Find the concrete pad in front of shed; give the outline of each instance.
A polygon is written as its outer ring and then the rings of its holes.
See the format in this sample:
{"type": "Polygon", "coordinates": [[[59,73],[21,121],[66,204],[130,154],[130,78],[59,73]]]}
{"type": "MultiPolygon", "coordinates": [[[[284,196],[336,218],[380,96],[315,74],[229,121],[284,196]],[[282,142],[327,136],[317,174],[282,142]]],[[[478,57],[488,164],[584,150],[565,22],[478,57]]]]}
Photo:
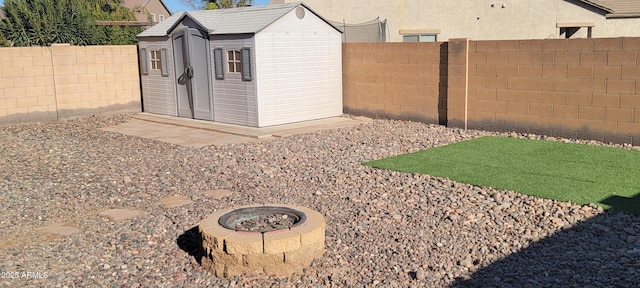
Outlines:
{"type": "Polygon", "coordinates": [[[257,128],[209,121],[177,117],[141,112],[136,114],[131,118],[143,120],[150,122],[166,124],[172,125],[185,128],[198,129],[205,131],[221,132],[222,133],[245,137],[258,139],[262,139],[271,137],[271,134],[263,128],[257,128]]]}
{"type": "Polygon", "coordinates": [[[219,145],[265,141],[277,137],[281,137],[327,129],[343,128],[372,122],[368,117],[335,117],[267,127],[259,128],[184,118],[142,112],[136,114],[127,122],[114,126],[100,129],[101,130],[145,138],[187,147],[200,147],[212,145],[219,145]]]}
{"type": "Polygon", "coordinates": [[[331,129],[345,128],[361,124],[371,123],[371,118],[361,117],[350,118],[348,117],[331,117],[333,118],[328,118],[309,121],[275,126],[266,129],[274,130],[270,133],[275,137],[284,137],[299,134],[308,133],[316,131],[331,129]]]}
{"type": "Polygon", "coordinates": [[[141,210],[127,209],[111,209],[100,212],[99,215],[100,216],[104,217],[114,222],[116,222],[134,218],[145,214],[145,212],[141,210]]]}

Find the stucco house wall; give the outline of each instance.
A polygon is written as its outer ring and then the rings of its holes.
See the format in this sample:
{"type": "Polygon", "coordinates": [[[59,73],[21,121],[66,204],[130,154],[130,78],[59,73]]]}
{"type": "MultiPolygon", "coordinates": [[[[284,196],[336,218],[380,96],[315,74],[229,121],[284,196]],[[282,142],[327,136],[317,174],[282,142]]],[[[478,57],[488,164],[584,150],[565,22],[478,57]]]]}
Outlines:
{"type": "Polygon", "coordinates": [[[149,22],[158,23],[171,16],[172,14],[171,12],[162,0],[123,0],[122,5],[130,9],[135,12],[136,21],[143,22],[149,22]]]}
{"type": "MultiPolygon", "coordinates": [[[[329,20],[356,23],[367,21],[376,17],[388,20],[388,42],[403,42],[403,34],[437,34],[437,41],[447,41],[451,38],[467,38],[481,40],[534,39],[565,38],[561,31],[561,26],[584,26],[570,38],[587,38],[587,26],[591,26],[592,38],[617,37],[629,37],[640,36],[640,18],[606,18],[608,12],[576,0],[504,0],[500,1],[486,0],[431,0],[427,1],[401,0],[392,1],[384,0],[305,0],[305,3],[329,20]]],[[[272,0],[271,3],[285,2],[285,4],[296,0],[272,0]]]]}

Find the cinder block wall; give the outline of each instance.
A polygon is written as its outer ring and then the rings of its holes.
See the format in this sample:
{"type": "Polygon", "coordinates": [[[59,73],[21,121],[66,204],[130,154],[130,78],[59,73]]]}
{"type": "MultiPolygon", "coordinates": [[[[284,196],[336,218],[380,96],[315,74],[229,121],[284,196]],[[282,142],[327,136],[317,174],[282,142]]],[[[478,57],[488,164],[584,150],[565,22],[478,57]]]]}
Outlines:
{"type": "Polygon", "coordinates": [[[34,121],[49,121],[57,119],[55,91],[52,61],[52,56],[49,48],[35,47],[25,47],[23,48],[0,48],[0,123],[11,122],[18,122],[22,119],[30,118],[34,121]]]}
{"type": "Polygon", "coordinates": [[[640,145],[640,71],[639,65],[640,38],[601,38],[597,39],[565,39],[486,41],[468,41],[464,39],[452,39],[447,43],[405,43],[343,44],[344,112],[382,118],[404,119],[443,124],[454,127],[500,131],[512,131],[640,145]]]}
{"type": "MultiPolygon", "coordinates": [[[[507,41],[469,41],[468,66],[467,124],[469,128],[489,130],[526,132],[547,135],[640,145],[640,108],[638,56],[640,49],[640,38],[609,38],[605,39],[562,39],[507,41]]],[[[457,115],[464,112],[464,104],[454,100],[449,107],[449,114],[457,115]]],[[[450,125],[461,127],[461,123],[450,118],[450,125]]],[[[450,46],[455,46],[467,40],[452,40],[450,46]]],[[[450,75],[450,83],[460,74],[450,75]]]]}
{"type": "Polygon", "coordinates": [[[0,123],[7,123],[60,120],[96,114],[130,112],[141,112],[141,103],[136,46],[82,46],[54,45],[49,47],[0,48],[0,123]]]}
{"type": "Polygon", "coordinates": [[[447,43],[344,43],[343,48],[343,103],[345,113],[364,115],[377,118],[383,118],[411,120],[437,124],[445,120],[446,110],[446,59],[447,47],[447,43]],[[441,59],[445,60],[442,64],[441,59]]]}

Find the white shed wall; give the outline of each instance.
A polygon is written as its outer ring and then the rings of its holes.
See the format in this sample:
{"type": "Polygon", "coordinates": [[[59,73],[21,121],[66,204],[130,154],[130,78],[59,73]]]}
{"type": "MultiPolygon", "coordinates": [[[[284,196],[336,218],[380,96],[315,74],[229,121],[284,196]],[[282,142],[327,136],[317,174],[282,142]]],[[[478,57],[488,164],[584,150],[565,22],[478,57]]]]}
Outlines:
{"type": "Polygon", "coordinates": [[[337,116],[342,115],[342,85],[341,34],[305,8],[305,17],[301,19],[296,18],[296,10],[292,11],[256,35],[255,40],[258,110],[259,127],[337,116]]]}

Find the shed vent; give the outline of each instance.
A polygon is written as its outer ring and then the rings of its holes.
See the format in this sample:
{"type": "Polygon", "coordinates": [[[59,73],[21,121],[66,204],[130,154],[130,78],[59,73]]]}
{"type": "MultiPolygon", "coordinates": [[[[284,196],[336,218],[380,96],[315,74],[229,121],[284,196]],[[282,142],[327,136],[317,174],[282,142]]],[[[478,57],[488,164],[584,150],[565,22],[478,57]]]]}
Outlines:
{"type": "Polygon", "coordinates": [[[305,11],[303,7],[297,7],[296,10],[296,14],[297,18],[302,19],[303,19],[305,15],[305,11]]]}

